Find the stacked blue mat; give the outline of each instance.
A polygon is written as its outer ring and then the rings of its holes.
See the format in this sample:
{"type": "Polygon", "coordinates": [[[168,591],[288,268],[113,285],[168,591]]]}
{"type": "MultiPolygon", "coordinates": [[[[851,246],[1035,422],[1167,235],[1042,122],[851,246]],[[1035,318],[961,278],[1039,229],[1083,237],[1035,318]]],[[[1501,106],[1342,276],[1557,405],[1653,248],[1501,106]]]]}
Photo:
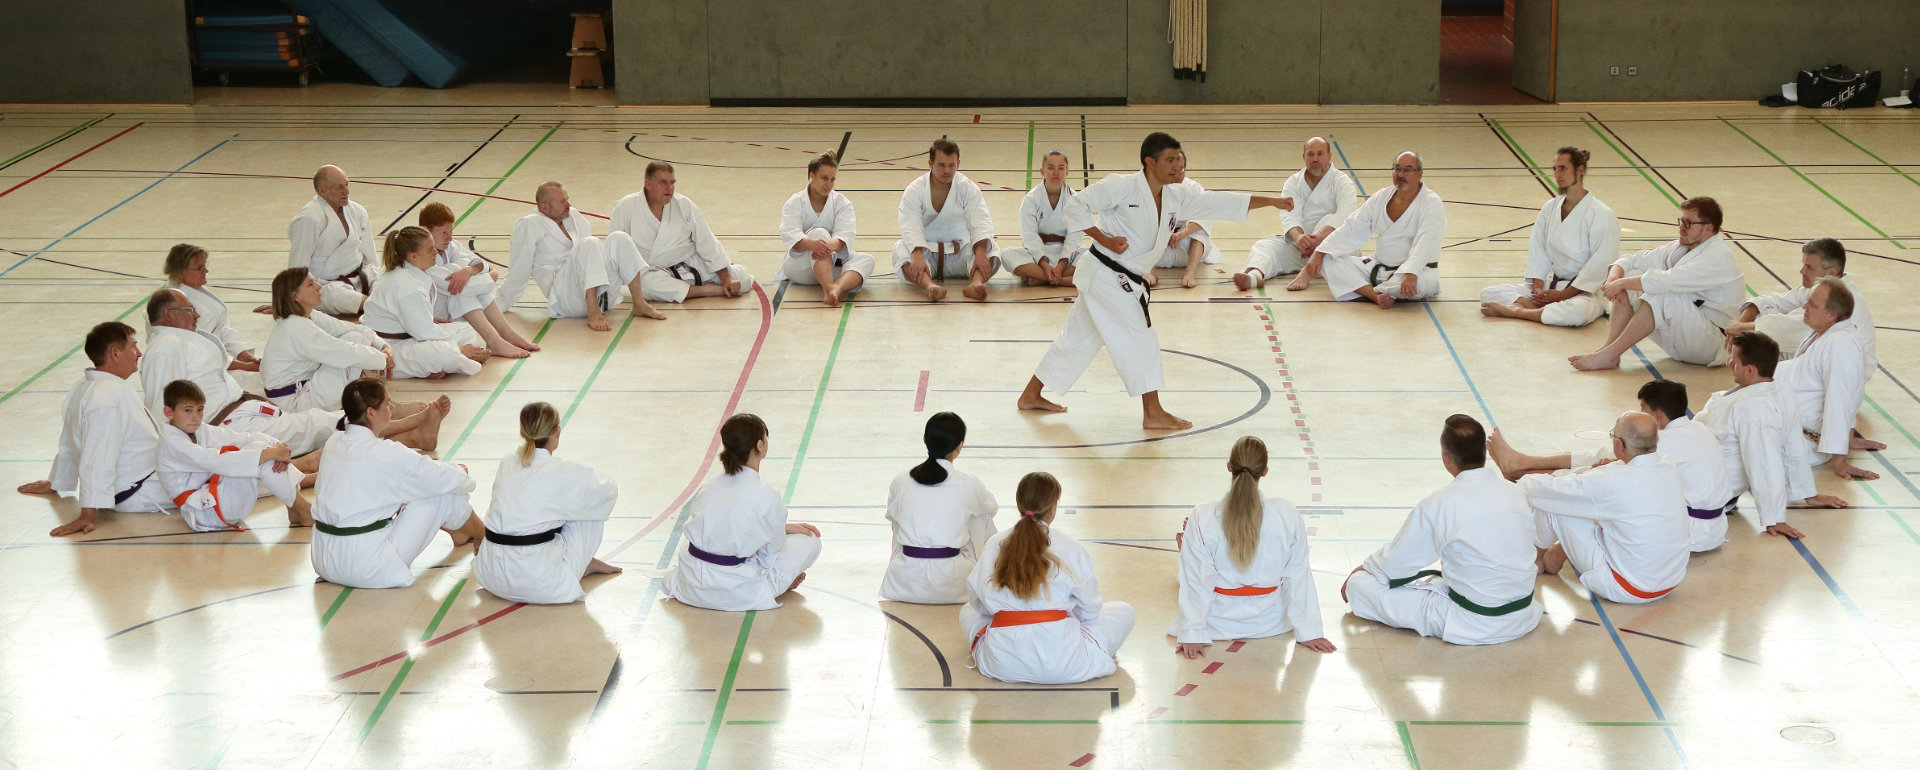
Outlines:
{"type": "MultiPolygon", "coordinates": [[[[299,68],[313,62],[300,57],[302,47],[296,38],[300,35],[301,19],[290,14],[264,15],[225,15],[196,17],[194,32],[201,65],[214,68],[299,68]]],[[[310,46],[315,42],[307,39],[306,44],[310,46]]]]}
{"type": "Polygon", "coordinates": [[[405,84],[410,74],[431,88],[443,88],[477,68],[516,51],[533,28],[534,15],[529,0],[297,0],[298,11],[311,16],[324,38],[381,85],[391,87],[405,84]]]}

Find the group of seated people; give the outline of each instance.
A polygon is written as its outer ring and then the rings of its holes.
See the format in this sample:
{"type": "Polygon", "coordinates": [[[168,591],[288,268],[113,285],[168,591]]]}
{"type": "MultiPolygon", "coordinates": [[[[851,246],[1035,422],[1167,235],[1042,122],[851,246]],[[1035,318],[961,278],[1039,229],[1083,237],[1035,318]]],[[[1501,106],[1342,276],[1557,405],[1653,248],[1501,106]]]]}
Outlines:
{"type": "MultiPolygon", "coordinates": [[[[599,331],[626,286],[635,316],[665,318],[651,303],[743,295],[755,284],[746,268],[732,262],[665,162],[648,165],[644,188],[614,205],[610,235],[600,239],[557,181],[538,186],[534,211],[515,224],[505,279],[455,238],[453,211],[434,202],[375,250],[370,221],[338,167],[314,175],[315,196],[291,222],[289,267],[271,281],[270,335],[258,349],[229,323],[227,305],[208,291],[207,250],[182,243],[165,257],[166,285],[149,296],[145,352],[130,325],[99,323],[83,343],[91,366],[64,401],[58,452],[49,479],[19,487],[24,494],[77,493],[80,514],[51,535],[91,533],[101,512],[178,511],[194,531],[240,530],[262,494],[283,502],[292,526],[314,526],[311,561],[322,579],[359,588],[406,587],[435,530],[479,547],[474,573],[486,589],[513,602],[578,602],[583,575],[620,571],[595,557],[618,491],[607,477],[557,456],[562,426],[552,405],[533,402],[520,411],[521,450],[501,460],[484,520],[467,501],[475,486],[464,466],[430,459],[451,400],[397,401],[384,379],[471,374],[492,357],[522,358],[539,351],[505,317],[531,280],[541,286],[551,318],[582,318],[599,331]]],[[[1682,203],[1678,240],[1618,258],[1620,222],[1584,185],[1588,153],[1564,147],[1552,168],[1561,193],[1540,209],[1522,281],[1483,291],[1483,314],[1577,327],[1610,316],[1606,345],[1570,360],[1577,369],[1611,369],[1635,343],[1650,338],[1680,362],[1729,366],[1734,384],[1691,413],[1683,384],[1655,379],[1613,426],[1611,450],[1529,456],[1461,414],[1446,420],[1439,459],[1456,480],[1416,505],[1397,537],[1353,571],[1340,592],[1359,616],[1465,645],[1510,641],[1538,624],[1532,576],[1572,566],[1583,586],[1612,602],[1652,602],[1679,586],[1690,553],[1719,547],[1738,496],[1750,492],[1765,532],[1799,539],[1787,507],[1845,507],[1846,502],[1816,493],[1811,469],[1826,462],[1842,478],[1878,478],[1848,462],[1849,450],[1885,448],[1853,430],[1865,383],[1876,367],[1871,320],[1845,271],[1846,249],[1827,237],[1804,244],[1801,288],[1742,300],[1741,272],[1720,232],[1722,210],[1710,197],[1682,203]]],[[[1014,491],[1019,517],[998,532],[996,496],[956,465],[967,431],[959,416],[941,412],[926,424],[927,460],[894,480],[888,498],[895,545],[879,594],[890,601],[963,605],[959,615],[981,673],[1009,681],[1062,683],[1108,675],[1135,618],[1126,603],[1102,601],[1087,550],[1049,527],[1063,490],[1051,474],[1029,473],[1014,491]]],[[[1364,199],[1317,137],[1305,143],[1302,170],[1285,181],[1282,233],[1258,242],[1233,282],[1242,291],[1291,273],[1294,291],[1323,275],[1333,296],[1391,305],[1436,296],[1444,203],[1423,185],[1419,155],[1396,157],[1392,185],[1364,199]]],[[[1191,659],[1213,641],[1285,634],[1317,652],[1335,651],[1323,636],[1300,516],[1288,502],[1259,496],[1267,449],[1250,435],[1233,445],[1227,496],[1196,507],[1182,530],[1177,651],[1191,659]]],[[[1071,286],[1088,231],[1068,229],[1067,157],[1052,151],[1020,207],[1021,246],[1000,251],[979,187],[959,172],[959,146],[943,137],[929,151],[930,170],[906,188],[892,258],[899,278],[941,301],[945,278],[967,278],[965,296],[978,300],[1002,264],[1029,285],[1071,286]]],[[[663,582],[668,598],[717,611],[772,610],[821,554],[819,528],[789,521],[779,493],[758,478],[769,435],[758,416],[738,413],[720,428],[724,471],[692,500],[685,550],[663,582]]],[[[839,162],[829,153],[808,164],[808,185],[782,208],[783,280],[819,286],[829,307],[850,299],[873,273],[874,257],[856,250],[853,205],[834,188],[839,162]]],[[[1187,271],[1220,259],[1203,222],[1173,221],[1159,265],[1187,271]]],[[[1176,153],[1169,183],[1203,191],[1176,153]]]]}

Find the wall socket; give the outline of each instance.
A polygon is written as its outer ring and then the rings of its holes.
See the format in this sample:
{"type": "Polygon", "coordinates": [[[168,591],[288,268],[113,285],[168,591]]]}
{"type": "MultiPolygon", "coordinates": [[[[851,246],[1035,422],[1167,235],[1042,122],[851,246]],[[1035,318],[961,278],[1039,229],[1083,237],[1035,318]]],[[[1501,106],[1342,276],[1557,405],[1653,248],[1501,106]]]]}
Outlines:
{"type": "Polygon", "coordinates": [[[1627,66],[1626,74],[1630,77],[1637,76],[1637,66],[1627,66]]]}
{"type": "Polygon", "coordinates": [[[1609,66],[1609,76],[1618,76],[1621,72],[1621,68],[1618,66],[1609,66]]]}

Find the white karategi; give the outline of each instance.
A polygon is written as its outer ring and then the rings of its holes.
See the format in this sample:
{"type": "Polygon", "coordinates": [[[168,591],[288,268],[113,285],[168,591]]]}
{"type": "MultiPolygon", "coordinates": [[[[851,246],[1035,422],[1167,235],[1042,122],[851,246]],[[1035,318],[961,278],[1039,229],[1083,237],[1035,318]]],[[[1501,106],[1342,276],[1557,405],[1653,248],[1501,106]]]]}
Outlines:
{"type": "Polygon", "coordinates": [[[724,611],[771,610],[781,606],[776,600],[821,554],[821,539],[807,534],[786,534],[787,512],[779,492],[763,482],[755,469],[743,467],[733,474],[715,477],[690,502],[692,514],[683,530],[690,550],[681,553],[663,582],[663,593],[669,598],[698,607],[724,611]],[[725,560],[744,559],[739,564],[721,565],[693,556],[691,547],[725,560]]]}
{"type": "Polygon", "coordinates": [[[363,326],[342,321],[315,309],[307,316],[290,316],[277,320],[271,330],[261,358],[261,373],[267,396],[279,407],[292,411],[313,409],[340,410],[343,387],[361,376],[363,371],[380,372],[387,366],[385,341],[363,326]]]}
{"type": "Polygon", "coordinates": [[[947,479],[931,487],[917,482],[905,472],[891,482],[886,516],[892,527],[892,553],[879,591],[883,599],[922,604],[957,604],[967,601],[967,580],[983,545],[997,530],[993,518],[998,509],[998,501],[976,476],[956,470],[950,462],[942,458],[936,462],[948,472],[947,479]],[[902,547],[921,549],[950,549],[958,552],[950,556],[925,555],[909,557],[902,547]]]}
{"type": "Polygon", "coordinates": [[[698,207],[686,195],[675,193],[663,208],[661,216],[655,217],[642,191],[627,195],[617,202],[611,215],[611,231],[629,236],[648,267],[641,275],[643,292],[648,301],[683,302],[692,286],[719,283],[723,271],[736,283],[740,294],[751,294],[755,281],[746,267],[732,262],[698,207]]]}
{"type": "Polygon", "coordinates": [[[1333,298],[1340,301],[1356,300],[1359,288],[1372,287],[1378,292],[1400,300],[1432,298],[1440,293],[1439,264],[1447,219],[1442,198],[1424,185],[1397,221],[1388,215],[1388,206],[1397,188],[1388,186],[1376,191],[1315,249],[1325,255],[1321,269],[1333,298]],[[1402,294],[1402,282],[1408,274],[1417,277],[1414,295],[1402,294]],[[1378,237],[1371,256],[1360,256],[1360,250],[1374,235],[1378,237]]]}
{"type": "Polygon", "coordinates": [[[1180,551],[1179,615],[1167,632],[1180,643],[1206,644],[1223,640],[1272,637],[1292,631],[1296,642],[1324,638],[1320,608],[1308,558],[1307,536],[1303,521],[1291,502],[1280,498],[1266,498],[1263,503],[1262,518],[1254,558],[1244,570],[1234,563],[1223,528],[1221,500],[1196,505],[1187,519],[1180,551]],[[1257,595],[1222,594],[1217,589],[1232,591],[1249,588],[1268,591],[1257,595]]]}
{"type": "Polygon", "coordinates": [[[1078,264],[1079,258],[1087,253],[1083,234],[1078,231],[1069,231],[1067,225],[1066,204],[1075,193],[1071,187],[1063,183],[1058,198],[1058,205],[1051,203],[1044,181],[1034,187],[1023,197],[1019,210],[1019,225],[1022,245],[1005,250],[1001,256],[1004,266],[1009,270],[1041,260],[1054,263],[1078,264]],[[1052,236],[1061,239],[1056,242],[1049,242],[1042,236],[1052,236]]]}
{"type": "MultiPolygon", "coordinates": [[[[150,329],[147,348],[138,365],[147,407],[151,415],[164,416],[164,387],[173,381],[186,380],[198,385],[205,399],[205,416],[209,420],[245,394],[228,367],[233,358],[210,333],[160,326],[150,329]]],[[[318,449],[333,432],[342,412],[317,409],[293,411],[270,407],[235,410],[222,425],[242,433],[263,433],[290,447],[297,457],[318,449]]]]}
{"type": "MultiPolygon", "coordinates": [[[[1750,305],[1758,309],[1759,314],[1754,321],[1755,330],[1766,334],[1778,344],[1784,357],[1792,355],[1813,332],[1804,320],[1804,309],[1813,289],[1807,287],[1798,287],[1782,292],[1750,298],[1742,305],[1741,310],[1750,305]]],[[[1855,335],[1868,356],[1867,374],[1870,379],[1877,364],[1877,352],[1873,320],[1864,295],[1849,276],[1841,276],[1840,280],[1850,291],[1854,300],[1853,310],[1850,318],[1855,324],[1855,335]]]]}
{"type": "MultiPolygon", "coordinates": [[[[1146,285],[1103,264],[1098,246],[1077,270],[1074,281],[1079,291],[1059,336],[1052,344],[1034,373],[1048,390],[1065,394],[1104,345],[1131,396],[1159,390],[1164,382],[1157,334],[1151,326],[1146,285]]],[[[1066,205],[1069,232],[1082,232],[1094,226],[1094,214],[1099,213],[1099,229],[1111,238],[1125,238],[1127,247],[1125,254],[1105,256],[1143,280],[1181,220],[1245,220],[1251,196],[1244,193],[1201,191],[1173,184],[1163,187],[1158,211],[1145,172],[1110,175],[1070,198],[1066,205]]]]}
{"type": "Polygon", "coordinates": [[[253,349],[254,345],[229,324],[229,310],[226,304],[204,288],[194,288],[181,284],[170,283],[165,287],[181,292],[195,309],[198,315],[196,329],[213,335],[230,356],[253,349]]]}
{"type": "Polygon", "coordinates": [[[1545,290],[1559,290],[1570,285],[1582,293],[1544,307],[1541,319],[1543,324],[1566,327],[1583,327],[1606,313],[1609,303],[1598,293],[1619,250],[1620,226],[1616,213],[1594,195],[1588,192],[1563,219],[1561,213],[1566,196],[1557,196],[1543,205],[1533,228],[1522,282],[1493,285],[1483,290],[1480,301],[1508,305],[1531,295],[1528,280],[1538,280],[1545,290]]]}
{"type": "Polygon", "coordinates": [[[585,291],[598,287],[602,311],[619,302],[619,290],[648,268],[627,233],[614,232],[603,241],[593,236],[590,221],[576,209],[569,208],[565,227],[537,211],[518,220],[511,234],[508,275],[495,293],[495,304],[504,314],[519,300],[531,278],[545,295],[550,318],[575,318],[587,316],[585,291]]]}
{"type": "Polygon", "coordinates": [[[425,271],[433,282],[433,318],[437,321],[457,321],[476,310],[482,310],[493,304],[497,287],[488,270],[486,262],[456,240],[449,243],[446,250],[436,250],[436,266],[425,271]],[[471,271],[475,266],[483,269],[478,273],[471,273],[465,287],[457,294],[449,292],[449,279],[457,271],[471,271]]]}
{"type": "Polygon", "coordinates": [[[410,563],[426,549],[438,531],[462,528],[472,514],[469,495],[477,486],[456,464],[432,460],[397,442],[376,437],[368,428],[350,424],[326,443],[316,484],[313,516],[317,523],[339,528],[361,527],[388,520],[382,528],[353,535],[333,535],[316,526],[309,551],[315,572],[326,581],[355,588],[403,588],[415,582],[410,563]]]}
{"type": "Polygon", "coordinates": [[[1534,474],[1522,477],[1519,483],[1535,513],[1535,545],[1546,549],[1559,542],[1582,583],[1592,594],[1619,603],[1646,603],[1665,595],[1683,580],[1689,557],[1689,528],[1684,486],[1678,469],[1655,452],[1618,462],[1567,475],[1534,474]]]}
{"type": "Polygon", "coordinates": [[[1833,456],[1847,454],[1858,411],[1863,400],[1870,358],[1858,338],[1855,320],[1849,318],[1834,323],[1824,334],[1804,340],[1791,360],[1780,361],[1773,380],[1792,390],[1798,407],[1798,424],[1813,464],[1823,464],[1833,456]]]}
{"type": "MultiPolygon", "coordinates": [[[[1727,524],[1723,513],[1729,502],[1739,495],[1728,472],[1716,430],[1684,416],[1672,420],[1658,432],[1658,454],[1678,469],[1682,481],[1689,518],[1689,549],[1694,552],[1710,551],[1724,544],[1727,524]]],[[[1612,456],[1610,449],[1591,448],[1571,454],[1572,469],[1584,469],[1612,456]]]]}
{"type": "Polygon", "coordinates": [[[1330,168],[1317,184],[1309,182],[1305,168],[1297,172],[1284,181],[1282,195],[1293,200],[1294,209],[1281,212],[1282,229],[1279,234],[1256,242],[1251,249],[1247,268],[1259,270],[1263,280],[1277,276],[1294,274],[1303,269],[1307,255],[1301,255],[1288,234],[1295,227],[1301,228],[1304,235],[1312,235],[1327,227],[1337,228],[1361,206],[1359,186],[1342,170],[1330,168]]]}
{"type": "Polygon", "coordinates": [[[369,215],[360,203],[349,200],[343,208],[345,222],[324,199],[316,195],[290,221],[288,231],[290,246],[288,268],[307,268],[322,289],[322,305],[317,309],[334,314],[354,314],[358,312],[373,281],[379,274],[379,262],[369,215]]]}
{"type": "Polygon", "coordinates": [[[529,545],[504,545],[487,540],[479,545],[472,572],[483,588],[507,601],[535,604],[564,604],[582,600],[585,596],[580,581],[601,546],[606,522],[619,494],[615,482],[586,466],[555,457],[545,449],[536,449],[530,465],[523,466],[518,451],[501,460],[492,488],[492,499],[485,519],[488,532],[504,535],[533,535],[558,530],[548,542],[529,545]]]}
{"type": "MultiPolygon", "coordinates": [[[[1154,268],[1184,268],[1188,266],[1189,258],[1188,250],[1195,241],[1202,244],[1202,264],[1216,264],[1222,261],[1221,254],[1212,242],[1209,228],[1204,221],[1190,220],[1180,220],[1175,223],[1174,233],[1184,228],[1191,221],[1199,227],[1195,233],[1179,240],[1173,246],[1165,246],[1154,268]]],[[[1203,193],[1207,190],[1202,184],[1190,178],[1186,178],[1176,186],[1185,188],[1191,193],[1203,193]]]]}
{"type": "Polygon", "coordinates": [[[856,232],[855,210],[849,199],[838,191],[832,191],[820,211],[813,210],[809,190],[804,188],[789,198],[783,206],[778,231],[787,251],[780,271],[774,278],[802,285],[819,285],[813,270],[812,251],[796,249],[796,244],[807,238],[823,241],[839,239],[843,246],[832,255],[833,266],[832,275],[836,280],[845,271],[858,272],[863,282],[852,291],[858,292],[872,274],[876,261],[871,254],[854,251],[856,232]]]}
{"type": "Polygon", "coordinates": [[[1490,466],[1461,471],[1451,482],[1416,505],[1392,541],[1366,558],[1360,571],[1347,578],[1347,593],[1354,615],[1461,645],[1497,644],[1521,637],[1536,628],[1544,608],[1532,598],[1537,574],[1534,523],[1525,493],[1490,466]],[[1437,574],[1427,568],[1437,560],[1441,566],[1437,574]]]}
{"type": "Polygon", "coordinates": [[[482,365],[461,353],[461,345],[482,345],[476,333],[465,322],[436,323],[433,318],[434,280],[427,272],[411,264],[404,264],[385,273],[376,281],[360,322],[391,347],[394,359],[393,378],[422,378],[438,373],[473,375],[480,372],[482,365]]]}
{"type": "MultiPolygon", "coordinates": [[[[1769,380],[1714,393],[1697,415],[1697,421],[1715,433],[1734,496],[1751,491],[1762,528],[1784,523],[1787,502],[1817,495],[1806,443],[1798,437],[1797,409],[1790,391],[1769,380]]],[[[1724,538],[1725,523],[1721,516],[1721,530],[1724,538]]]]}
{"type": "Polygon", "coordinates": [[[932,202],[929,172],[914,179],[902,193],[898,213],[900,238],[892,245],[892,264],[902,281],[908,280],[902,267],[909,262],[915,249],[922,249],[926,267],[936,281],[946,278],[969,278],[974,260],[973,244],[986,240],[989,259],[988,279],[1001,268],[1001,251],[996,241],[992,219],[979,186],[963,174],[956,172],[946,199],[937,211],[932,202]]]}
{"type": "Polygon", "coordinates": [[[1023,599],[992,582],[995,566],[1004,541],[1014,530],[1006,530],[989,539],[968,579],[969,599],[959,610],[960,624],[972,646],[972,656],[979,674],[1002,681],[1047,684],[1069,684],[1107,676],[1116,671],[1115,653],[1135,624],[1135,612],[1126,602],[1103,602],[1091,558],[1082,545],[1063,533],[1051,532],[1049,552],[1059,559],[1032,599],[1023,599]],[[1045,611],[1065,611],[1065,618],[1048,622],[990,627],[996,613],[1004,611],[1045,611]]]}
{"type": "Polygon", "coordinates": [[[158,424],[144,406],[132,385],[115,375],[90,367],[71,389],[62,404],[62,425],[57,451],[48,479],[56,492],[76,492],[79,508],[126,512],[157,512],[169,507],[167,495],[155,475],[159,439],[158,424]]]}
{"type": "Polygon", "coordinates": [[[204,424],[191,436],[169,423],[161,431],[157,478],[190,527],[199,532],[245,529],[241,522],[252,510],[263,488],[287,506],[295,501],[304,473],[290,464],[276,472],[272,462],[261,462],[261,451],[281,442],[264,434],[238,432],[219,426],[204,424]]]}
{"type": "Polygon", "coordinates": [[[1630,302],[1644,302],[1655,318],[1655,328],[1649,337],[1676,361],[1714,367],[1727,362],[1724,330],[1743,300],[1744,279],[1729,246],[1717,233],[1689,250],[1676,240],[1649,250],[1623,256],[1613,263],[1625,269],[1624,277],[1640,276],[1643,290],[1629,293],[1630,302]]]}

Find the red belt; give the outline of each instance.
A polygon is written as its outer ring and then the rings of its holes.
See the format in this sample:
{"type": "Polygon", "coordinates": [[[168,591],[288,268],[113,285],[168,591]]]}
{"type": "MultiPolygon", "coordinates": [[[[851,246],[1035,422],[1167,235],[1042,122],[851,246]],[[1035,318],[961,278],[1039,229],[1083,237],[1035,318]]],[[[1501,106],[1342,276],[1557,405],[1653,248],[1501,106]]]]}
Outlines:
{"type": "MultiPolygon", "coordinates": [[[[218,474],[212,474],[206,484],[206,488],[212,496],[214,501],[213,509],[219,519],[229,528],[239,531],[247,531],[245,526],[228,521],[223,515],[218,495],[218,488],[222,477],[218,474]]],[[[190,489],[175,497],[172,501],[176,507],[184,507],[185,502],[199,489],[190,489]]],[[[220,448],[219,453],[224,454],[239,451],[240,447],[229,445],[220,448]]]]}
{"type": "Polygon", "coordinates": [[[1232,588],[1224,587],[1216,587],[1212,590],[1218,594],[1230,596],[1261,596],[1270,594],[1276,591],[1278,587],[1246,586],[1232,588]]]}
{"type": "Polygon", "coordinates": [[[1631,595],[1643,599],[1656,599],[1671,592],[1674,587],[1670,587],[1656,592],[1646,592],[1636,588],[1616,571],[1609,569],[1618,584],[1631,595]]]}
{"type": "Polygon", "coordinates": [[[1066,610],[1008,610],[996,612],[992,618],[990,624],[977,632],[970,647],[970,651],[976,647],[988,628],[1018,626],[1051,622],[1068,619],[1069,614],[1066,610]]]}

